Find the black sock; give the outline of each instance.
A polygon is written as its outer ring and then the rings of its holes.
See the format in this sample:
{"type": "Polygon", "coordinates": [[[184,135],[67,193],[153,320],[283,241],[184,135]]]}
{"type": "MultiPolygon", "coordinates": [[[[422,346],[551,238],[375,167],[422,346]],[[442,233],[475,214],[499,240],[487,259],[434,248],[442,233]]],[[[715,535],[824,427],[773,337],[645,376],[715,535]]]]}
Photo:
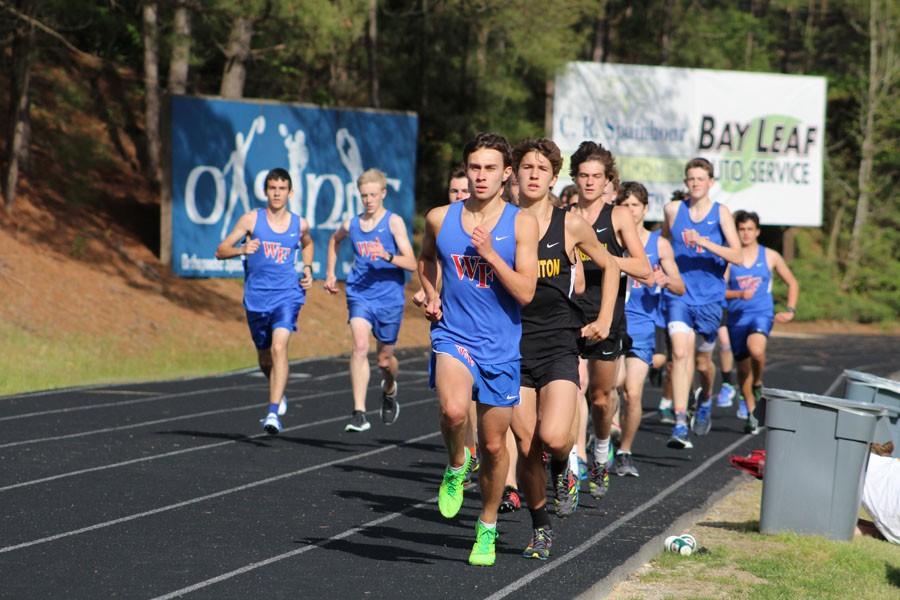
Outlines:
{"type": "Polygon", "coordinates": [[[722,379],[723,383],[726,383],[733,386],[735,382],[735,376],[733,368],[731,371],[722,371],[722,379]]]}
{"type": "Polygon", "coordinates": [[[551,457],[550,466],[551,464],[551,470],[552,480],[554,485],[558,476],[566,472],[568,465],[568,459],[561,460],[551,457]]]}
{"type": "Polygon", "coordinates": [[[550,528],[550,518],[545,506],[538,509],[529,509],[531,516],[533,525],[533,529],[544,528],[550,528]]]}

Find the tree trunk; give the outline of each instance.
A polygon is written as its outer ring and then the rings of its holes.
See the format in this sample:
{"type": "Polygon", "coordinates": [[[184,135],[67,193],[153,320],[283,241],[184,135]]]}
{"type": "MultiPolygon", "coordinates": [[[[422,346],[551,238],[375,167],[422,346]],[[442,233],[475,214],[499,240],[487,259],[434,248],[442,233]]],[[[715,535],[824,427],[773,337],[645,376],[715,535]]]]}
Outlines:
{"type": "Polygon", "coordinates": [[[553,77],[547,79],[545,86],[545,123],[544,121],[545,136],[551,139],[553,131],[553,108],[555,88],[555,81],[553,77]]]}
{"type": "Polygon", "coordinates": [[[189,0],[176,0],[173,22],[172,54],[169,67],[168,84],[168,93],[173,94],[184,94],[186,90],[188,77],[191,46],[191,9],[188,5],[189,0]]]}
{"type": "Polygon", "coordinates": [[[368,62],[370,102],[373,107],[380,108],[379,75],[377,61],[377,39],[378,35],[377,14],[377,0],[369,0],[369,7],[366,45],[368,62]]]}
{"type": "MultiPolygon", "coordinates": [[[[7,140],[7,156],[4,189],[7,213],[11,214],[16,200],[20,165],[26,155],[30,128],[30,91],[31,69],[34,47],[34,24],[28,24],[22,34],[17,27],[10,72],[10,103],[7,140]]],[[[34,4],[26,2],[20,7],[26,15],[31,13],[34,4]]]]}
{"type": "Polygon", "coordinates": [[[147,167],[150,177],[154,184],[159,185],[162,179],[161,170],[160,105],[158,29],[158,3],[154,0],[148,0],[143,6],[144,81],[145,91],[145,132],[147,144],[148,163],[147,167]]]}
{"type": "Polygon", "coordinates": [[[227,98],[242,98],[246,76],[246,63],[249,58],[253,33],[253,22],[249,17],[237,16],[233,23],[225,53],[226,60],[220,90],[220,96],[227,98]]]}
{"type": "Polygon", "coordinates": [[[859,262],[862,257],[862,237],[869,213],[870,191],[874,157],[876,151],[874,136],[874,123],[880,77],[879,68],[878,0],[870,0],[869,21],[869,68],[867,93],[863,103],[865,112],[862,128],[862,147],[861,159],[858,171],[858,187],[859,193],[850,243],[847,266],[841,287],[846,291],[851,287],[855,280],[859,262]]]}
{"type": "Polygon", "coordinates": [[[660,32],[659,49],[660,47],[659,62],[662,66],[668,64],[671,52],[671,37],[670,32],[672,20],[672,15],[674,7],[674,0],[666,0],[663,9],[663,23],[660,32]]]}
{"type": "Polygon", "coordinates": [[[591,60],[594,62],[603,62],[606,57],[605,44],[607,37],[607,29],[606,0],[600,0],[598,3],[597,13],[594,26],[594,35],[591,53],[591,60]]]}
{"type": "Polygon", "coordinates": [[[782,254],[785,261],[792,262],[796,255],[796,238],[797,228],[793,227],[788,227],[783,231],[782,244],[782,254]]]}
{"type": "Polygon", "coordinates": [[[845,205],[842,201],[837,210],[830,231],[828,244],[826,252],[826,259],[832,264],[837,264],[837,251],[838,241],[845,211],[845,205]]]}

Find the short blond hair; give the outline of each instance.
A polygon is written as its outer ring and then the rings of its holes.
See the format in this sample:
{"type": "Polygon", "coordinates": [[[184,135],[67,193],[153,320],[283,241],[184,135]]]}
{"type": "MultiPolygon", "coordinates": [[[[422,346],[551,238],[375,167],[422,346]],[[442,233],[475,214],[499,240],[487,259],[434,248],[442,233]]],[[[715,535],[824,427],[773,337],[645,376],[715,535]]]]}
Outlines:
{"type": "Polygon", "coordinates": [[[386,189],[387,182],[385,173],[378,169],[372,168],[363,172],[359,177],[357,181],[358,188],[367,183],[377,183],[384,189],[386,189]]]}

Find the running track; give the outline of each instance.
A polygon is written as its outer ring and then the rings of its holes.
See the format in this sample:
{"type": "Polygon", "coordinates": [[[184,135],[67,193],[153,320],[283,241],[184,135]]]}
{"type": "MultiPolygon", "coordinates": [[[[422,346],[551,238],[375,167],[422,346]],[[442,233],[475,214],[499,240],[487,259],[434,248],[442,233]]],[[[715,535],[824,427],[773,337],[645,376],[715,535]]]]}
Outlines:
{"type": "MultiPolygon", "coordinates": [[[[401,414],[395,426],[384,427],[377,418],[378,389],[369,387],[371,431],[361,435],[342,432],[351,406],[345,357],[295,362],[288,390],[290,404],[283,434],[274,439],[261,434],[258,424],[266,398],[265,380],[251,371],[199,379],[71,389],[0,398],[0,597],[5,598],[319,598],[428,598],[587,597],[598,594],[660,547],[659,539],[681,525],[678,517],[701,509],[739,475],[727,465],[727,456],[763,446],[764,436],[745,436],[732,410],[717,409],[711,434],[698,440],[693,450],[680,452],[664,447],[669,428],[657,424],[655,412],[646,415],[634,450],[641,478],[613,479],[609,496],[598,503],[586,493],[576,515],[554,525],[556,536],[552,559],[544,563],[518,557],[531,533],[527,511],[501,516],[497,566],[479,569],[466,565],[479,505],[476,487],[467,491],[465,505],[455,520],[442,520],[435,506],[436,492],[445,459],[433,392],[427,388],[427,356],[423,350],[402,351],[401,414]]],[[[894,369],[899,338],[838,336],[813,339],[772,339],[767,385],[823,393],[845,367],[887,375],[894,369]]],[[[647,388],[644,411],[654,411],[659,390],[647,388]]]]}

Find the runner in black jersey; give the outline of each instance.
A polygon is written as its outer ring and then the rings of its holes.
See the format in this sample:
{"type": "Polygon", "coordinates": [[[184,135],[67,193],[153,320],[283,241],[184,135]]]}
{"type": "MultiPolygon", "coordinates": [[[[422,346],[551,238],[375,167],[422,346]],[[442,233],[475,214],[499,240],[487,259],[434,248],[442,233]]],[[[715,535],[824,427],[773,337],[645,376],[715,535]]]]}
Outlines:
{"type": "Polygon", "coordinates": [[[545,560],[549,555],[553,535],[546,509],[546,471],[541,460],[542,447],[546,445],[550,454],[557,516],[565,517],[575,510],[578,500],[578,483],[576,475],[566,468],[574,439],[573,423],[578,394],[578,341],[582,336],[598,342],[608,334],[613,315],[619,270],[611,256],[599,244],[589,225],[580,217],[553,206],[548,194],[563,162],[557,144],[547,139],[524,140],[513,151],[513,162],[519,181],[519,205],[523,212],[533,215],[537,220],[541,237],[538,248],[538,278],[534,298],[522,308],[521,367],[520,404],[513,409],[512,427],[519,449],[520,483],[532,516],[534,535],[523,556],[545,560]],[[572,297],[576,248],[585,253],[607,277],[601,293],[597,290],[598,317],[586,325],[572,297]]]}
{"type": "MultiPolygon", "coordinates": [[[[615,188],[618,177],[613,154],[594,142],[585,141],[571,157],[571,175],[579,189],[579,205],[572,211],[591,224],[596,237],[614,257],[621,272],[643,281],[651,276],[652,272],[633,219],[626,208],[613,206],[614,192],[607,201],[604,196],[607,186],[615,188]]],[[[619,291],[609,337],[598,343],[585,339],[580,345],[581,358],[588,360],[589,394],[595,437],[592,466],[589,478],[590,492],[596,498],[604,497],[609,485],[609,445],[612,419],[616,410],[614,399],[619,359],[628,350],[624,313],[625,283],[619,282],[619,291]]],[[[604,277],[588,256],[579,255],[584,262],[585,280],[585,293],[577,299],[586,323],[595,320],[598,312],[597,291],[604,277]]]]}

